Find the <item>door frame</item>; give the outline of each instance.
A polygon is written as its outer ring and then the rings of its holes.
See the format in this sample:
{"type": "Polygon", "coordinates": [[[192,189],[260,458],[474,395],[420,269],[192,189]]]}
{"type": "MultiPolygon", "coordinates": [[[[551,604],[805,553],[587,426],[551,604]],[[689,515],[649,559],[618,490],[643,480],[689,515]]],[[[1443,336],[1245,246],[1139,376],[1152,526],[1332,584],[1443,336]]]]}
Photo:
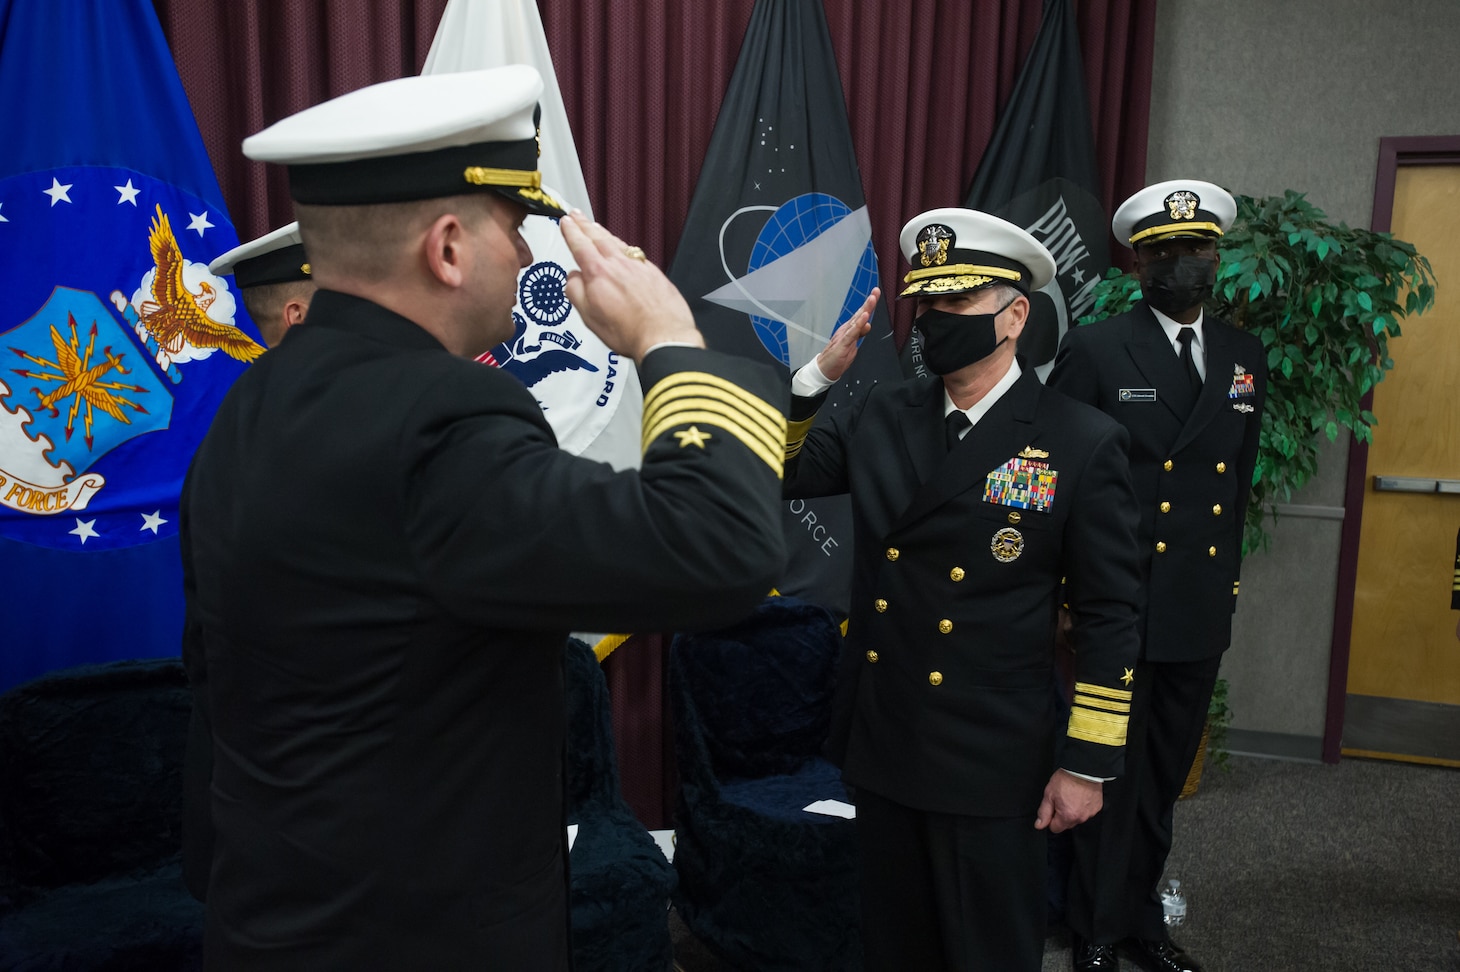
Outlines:
{"type": "MultiPolygon", "coordinates": [[[[1325,763],[1339,763],[1345,712],[1362,514],[1367,487],[1368,444],[1354,439],[1349,450],[1345,494],[1345,515],[1342,526],[1322,758],[1325,763]]],[[[1435,136],[1381,137],[1370,228],[1378,232],[1390,232],[1398,168],[1403,166],[1460,165],[1460,135],[1435,136]]],[[[1362,399],[1364,409],[1372,409],[1372,391],[1362,399]]]]}

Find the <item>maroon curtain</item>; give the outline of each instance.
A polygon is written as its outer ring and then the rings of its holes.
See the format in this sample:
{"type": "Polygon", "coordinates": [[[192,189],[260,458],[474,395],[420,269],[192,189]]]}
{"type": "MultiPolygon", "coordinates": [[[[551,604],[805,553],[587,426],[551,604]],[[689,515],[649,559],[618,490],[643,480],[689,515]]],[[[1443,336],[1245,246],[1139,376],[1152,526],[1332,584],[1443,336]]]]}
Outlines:
{"type": "Polygon", "coordinates": [[[282,118],[327,99],[375,83],[420,72],[447,0],[153,0],[240,239],[248,240],[294,219],[284,169],[247,160],[241,153],[241,140],[282,118]]]}
{"type": "MultiPolygon", "coordinates": [[[[661,267],[670,265],[754,0],[685,3],[679,0],[538,0],[596,217],[621,237],[639,244],[661,267]]],[[[904,220],[927,208],[961,205],[1039,25],[1042,4],[1033,0],[924,0],[920,3],[824,0],[886,292],[892,294],[903,269],[896,236],[904,220]]],[[[371,83],[419,73],[447,0],[154,0],[240,238],[254,237],[293,219],[283,172],[242,158],[241,139],[290,113],[371,83]]],[[[1156,0],[1079,0],[1078,17],[1104,205],[1108,211],[1144,183],[1156,0]]],[[[624,792],[647,826],[668,826],[673,774],[662,693],[665,638],[643,638],[622,646],[605,667],[614,701],[615,730],[624,792]]],[[[911,323],[909,308],[894,308],[894,327],[900,344],[911,323]]]]}

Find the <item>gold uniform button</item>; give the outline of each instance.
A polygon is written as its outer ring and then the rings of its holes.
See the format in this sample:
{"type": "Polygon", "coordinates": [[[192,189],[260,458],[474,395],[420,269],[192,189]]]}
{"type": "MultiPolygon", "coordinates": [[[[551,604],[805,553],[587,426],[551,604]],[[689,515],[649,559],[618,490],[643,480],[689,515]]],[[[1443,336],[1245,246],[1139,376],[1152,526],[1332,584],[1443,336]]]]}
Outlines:
{"type": "Polygon", "coordinates": [[[890,561],[896,561],[900,555],[900,551],[894,547],[889,547],[886,551],[886,558],[890,561]]]}
{"type": "Polygon", "coordinates": [[[1218,462],[1215,468],[1217,473],[1220,474],[1225,473],[1226,469],[1226,465],[1225,462],[1218,462]]]}
{"type": "Polygon", "coordinates": [[[928,676],[929,683],[934,686],[942,685],[943,677],[942,672],[933,671],[928,676]]]}
{"type": "Polygon", "coordinates": [[[1164,462],[1163,467],[1164,471],[1172,471],[1174,465],[1173,460],[1169,459],[1164,462]]]}
{"type": "Polygon", "coordinates": [[[1169,513],[1171,508],[1171,504],[1167,501],[1163,501],[1159,506],[1160,512],[1165,513],[1169,513]]]}
{"type": "Polygon", "coordinates": [[[1220,516],[1222,512],[1222,506],[1219,504],[1215,504],[1212,509],[1213,515],[1220,516]]]}
{"type": "Polygon", "coordinates": [[[964,569],[960,567],[953,567],[950,572],[950,577],[955,583],[963,580],[966,575],[964,569]]]}
{"type": "Polygon", "coordinates": [[[1217,554],[1217,548],[1214,546],[1210,546],[1208,552],[1210,557],[1215,557],[1217,554]]]}
{"type": "Polygon", "coordinates": [[[1164,541],[1157,541],[1155,550],[1159,553],[1164,553],[1168,547],[1164,541]]]}
{"type": "Polygon", "coordinates": [[[879,658],[878,652],[875,650],[868,650],[866,653],[866,657],[869,663],[875,664],[879,658]]]}
{"type": "Polygon", "coordinates": [[[1021,514],[1016,511],[1011,511],[1008,515],[1008,522],[1011,524],[1018,524],[1021,520],[1021,514]]]}
{"type": "Polygon", "coordinates": [[[950,619],[941,619],[938,625],[940,633],[945,634],[945,635],[951,633],[953,625],[950,619]]]}
{"type": "Polygon", "coordinates": [[[879,598],[874,601],[874,608],[879,613],[884,613],[888,607],[888,602],[884,599],[879,598]]]}

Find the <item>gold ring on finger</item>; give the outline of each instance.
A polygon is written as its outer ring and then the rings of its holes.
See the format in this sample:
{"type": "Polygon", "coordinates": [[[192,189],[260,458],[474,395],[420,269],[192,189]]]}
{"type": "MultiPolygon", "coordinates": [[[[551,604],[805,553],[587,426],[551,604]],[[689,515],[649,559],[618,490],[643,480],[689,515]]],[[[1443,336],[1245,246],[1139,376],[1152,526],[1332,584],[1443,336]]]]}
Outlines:
{"type": "Polygon", "coordinates": [[[639,261],[646,261],[646,255],[644,250],[638,246],[633,245],[625,246],[624,253],[628,258],[639,261]]]}

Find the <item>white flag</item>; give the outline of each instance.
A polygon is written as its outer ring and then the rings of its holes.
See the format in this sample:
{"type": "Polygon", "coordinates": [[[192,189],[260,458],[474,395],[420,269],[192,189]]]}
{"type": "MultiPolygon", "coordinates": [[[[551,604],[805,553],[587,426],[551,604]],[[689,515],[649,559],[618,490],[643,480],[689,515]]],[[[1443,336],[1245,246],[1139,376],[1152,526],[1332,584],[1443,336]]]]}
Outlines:
{"type": "MultiPolygon", "coordinates": [[[[481,359],[515,375],[535,394],[563,449],[622,469],[639,466],[642,393],[633,362],[612,352],[587,328],[562,291],[569,271],[577,268],[553,219],[536,215],[527,217],[521,232],[532,249],[534,262],[519,275],[518,301],[514,309],[515,336],[481,359]]],[[[535,0],[449,0],[426,60],[422,74],[445,73],[519,64],[534,66],[543,77],[540,126],[542,187],[570,208],[578,208],[591,217],[592,210],[535,0]]]]}

